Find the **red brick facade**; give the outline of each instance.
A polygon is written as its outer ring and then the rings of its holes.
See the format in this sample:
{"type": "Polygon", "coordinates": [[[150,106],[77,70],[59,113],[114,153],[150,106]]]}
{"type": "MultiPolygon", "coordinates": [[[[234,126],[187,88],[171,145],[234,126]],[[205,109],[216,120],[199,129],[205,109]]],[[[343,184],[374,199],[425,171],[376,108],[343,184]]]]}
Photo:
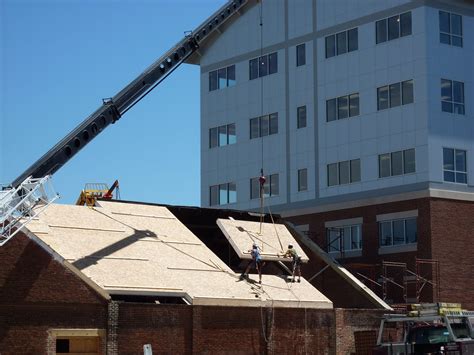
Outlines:
{"type": "MultiPolygon", "coordinates": [[[[1,355],[14,354],[43,354],[54,351],[55,343],[48,333],[50,329],[67,328],[83,328],[107,329],[107,304],[105,300],[89,287],[78,277],[54,259],[36,243],[22,234],[18,234],[4,246],[0,247],[0,351],[1,355]]],[[[105,354],[105,341],[101,346],[105,354]]]]}
{"type": "MultiPolygon", "coordinates": [[[[454,302],[461,302],[464,308],[474,309],[474,282],[471,274],[474,269],[474,248],[471,241],[474,232],[474,203],[443,199],[424,198],[411,200],[303,215],[286,219],[297,225],[309,225],[309,236],[324,249],[327,244],[325,222],[362,217],[362,257],[341,257],[340,262],[355,272],[355,264],[370,264],[374,267],[360,272],[379,282],[383,271],[381,267],[382,261],[388,261],[406,263],[409,270],[416,272],[415,258],[438,260],[440,270],[439,301],[454,302]],[[416,251],[403,252],[379,255],[379,236],[377,215],[409,211],[418,210],[417,225],[418,238],[416,251]]],[[[339,288],[334,288],[334,275],[328,269],[315,279],[315,285],[339,307],[346,306],[348,294],[339,288]]],[[[426,302],[436,300],[436,293],[430,285],[426,284],[421,293],[420,300],[426,302]]],[[[305,277],[309,277],[322,268],[324,264],[310,263],[303,271],[305,277]]],[[[399,302],[403,295],[401,289],[389,284],[388,294],[399,302]]],[[[394,267],[388,275],[400,283],[402,278],[394,267]]],[[[408,296],[416,297],[416,287],[413,283],[407,287],[408,296]]],[[[367,282],[381,297],[383,295],[382,288],[367,282]]],[[[430,269],[423,275],[430,278],[434,276],[430,269]]]]}

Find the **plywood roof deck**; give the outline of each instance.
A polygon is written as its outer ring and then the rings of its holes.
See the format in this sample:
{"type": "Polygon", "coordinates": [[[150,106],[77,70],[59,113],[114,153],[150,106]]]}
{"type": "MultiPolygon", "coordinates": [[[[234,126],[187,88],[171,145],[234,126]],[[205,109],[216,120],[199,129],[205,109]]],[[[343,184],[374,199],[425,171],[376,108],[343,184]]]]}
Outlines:
{"type": "Polygon", "coordinates": [[[254,242],[258,245],[261,251],[262,259],[266,260],[283,261],[289,261],[282,256],[286,251],[289,244],[293,245],[298,254],[301,258],[303,262],[308,262],[309,258],[300,247],[289,231],[286,226],[282,224],[264,223],[249,221],[229,219],[218,219],[217,223],[220,228],[238,255],[242,259],[251,259],[250,251],[254,242]]]}
{"type": "Polygon", "coordinates": [[[128,294],[184,297],[190,304],[203,305],[258,306],[269,305],[284,307],[332,308],[332,302],[302,278],[302,283],[287,283],[285,278],[273,275],[263,275],[263,283],[261,287],[255,283],[256,275],[251,275],[251,280],[243,281],[198,238],[165,207],[148,205],[100,201],[101,207],[93,208],[82,206],[60,205],[51,205],[39,218],[28,225],[28,229],[38,238],[109,294],[128,294]]]}

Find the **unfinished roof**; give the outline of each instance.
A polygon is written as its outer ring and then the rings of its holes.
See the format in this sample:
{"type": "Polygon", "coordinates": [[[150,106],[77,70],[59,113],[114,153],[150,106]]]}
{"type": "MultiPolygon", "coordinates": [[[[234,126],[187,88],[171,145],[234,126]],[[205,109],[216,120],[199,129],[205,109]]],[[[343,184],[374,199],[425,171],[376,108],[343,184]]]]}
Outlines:
{"type": "Polygon", "coordinates": [[[307,262],[309,259],[288,230],[286,226],[282,224],[266,223],[229,219],[218,219],[217,223],[220,228],[240,258],[245,259],[251,259],[250,250],[254,242],[260,247],[261,251],[262,259],[267,260],[289,261],[282,256],[286,251],[289,244],[293,245],[298,254],[301,258],[303,262],[307,262]]]}
{"type": "Polygon", "coordinates": [[[90,208],[85,206],[51,205],[39,218],[28,225],[28,229],[43,242],[67,261],[109,294],[124,294],[182,297],[192,304],[200,305],[259,306],[266,304],[283,307],[332,308],[332,302],[305,280],[295,284],[287,283],[285,278],[273,275],[263,275],[263,283],[262,287],[251,280],[243,281],[183,224],[165,207],[159,206],[100,201],[101,207],[90,208]]]}

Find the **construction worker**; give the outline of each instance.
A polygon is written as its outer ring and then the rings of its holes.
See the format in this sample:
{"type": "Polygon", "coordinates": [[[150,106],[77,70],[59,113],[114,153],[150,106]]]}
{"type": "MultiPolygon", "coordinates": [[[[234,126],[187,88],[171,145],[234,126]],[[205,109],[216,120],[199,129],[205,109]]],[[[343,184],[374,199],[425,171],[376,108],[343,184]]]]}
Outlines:
{"type": "Polygon", "coordinates": [[[283,257],[292,257],[292,281],[294,284],[295,280],[295,274],[297,271],[298,275],[298,279],[297,281],[299,284],[301,277],[301,267],[300,269],[301,262],[301,258],[293,247],[293,245],[289,244],[288,247],[287,251],[283,254],[283,257]]]}
{"type": "Polygon", "coordinates": [[[257,244],[253,242],[252,249],[248,251],[250,252],[252,259],[247,266],[246,270],[241,274],[240,279],[248,278],[248,276],[249,272],[252,267],[256,269],[259,275],[259,283],[261,284],[262,275],[261,274],[261,269],[263,265],[260,250],[257,244]]]}

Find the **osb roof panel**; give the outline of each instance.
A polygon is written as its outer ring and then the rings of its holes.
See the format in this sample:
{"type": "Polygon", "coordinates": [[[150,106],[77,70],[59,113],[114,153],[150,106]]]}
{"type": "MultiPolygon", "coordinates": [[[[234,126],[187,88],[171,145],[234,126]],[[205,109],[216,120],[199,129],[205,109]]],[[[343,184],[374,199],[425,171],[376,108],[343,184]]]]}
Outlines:
{"type": "Polygon", "coordinates": [[[138,294],[149,292],[162,295],[180,295],[190,300],[194,304],[259,306],[263,301],[284,307],[299,307],[297,306],[332,308],[332,303],[317,290],[304,280],[301,284],[287,284],[281,277],[263,275],[263,292],[247,281],[240,281],[237,275],[188,229],[165,207],[101,201],[101,207],[89,208],[84,206],[52,205],[41,214],[39,219],[29,224],[28,228],[55,251],[80,270],[95,283],[112,293],[122,293],[131,292],[138,294]]]}
{"type": "Polygon", "coordinates": [[[307,262],[309,259],[288,230],[285,225],[280,224],[266,223],[229,219],[218,219],[217,223],[220,228],[234,249],[241,259],[251,259],[250,251],[254,242],[260,247],[263,260],[278,260],[283,261],[288,259],[283,258],[282,254],[286,251],[289,244],[292,244],[303,262],[307,262]]]}

